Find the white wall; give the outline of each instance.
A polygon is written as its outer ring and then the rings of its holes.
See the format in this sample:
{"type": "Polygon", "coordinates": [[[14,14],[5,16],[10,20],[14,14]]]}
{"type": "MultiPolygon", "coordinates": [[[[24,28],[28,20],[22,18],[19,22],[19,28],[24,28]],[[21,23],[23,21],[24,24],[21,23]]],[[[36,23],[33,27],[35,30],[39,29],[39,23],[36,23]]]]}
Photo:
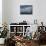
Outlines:
{"type": "Polygon", "coordinates": [[[2,0],[0,0],[0,27],[2,27],[2,0]]]}
{"type": "Polygon", "coordinates": [[[3,23],[6,22],[8,23],[8,19],[6,18],[8,18],[7,15],[7,2],[6,1],[8,0],[2,0],[2,21],[3,23]]]}
{"type": "Polygon", "coordinates": [[[7,23],[12,23],[12,22],[21,22],[21,21],[26,20],[27,22],[30,23],[30,24],[34,22],[34,19],[37,19],[39,25],[42,20],[46,26],[46,0],[4,0],[5,3],[4,3],[4,16],[3,17],[4,19],[3,20],[6,21],[7,23]],[[32,15],[28,15],[27,16],[25,15],[23,16],[23,15],[20,15],[20,5],[23,5],[23,4],[26,5],[27,4],[27,5],[32,5],[33,6],[33,14],[32,15]],[[4,16],[6,16],[4,17],[4,16]],[[5,18],[5,17],[7,17],[5,18]]]}
{"type": "Polygon", "coordinates": [[[27,22],[31,23],[34,19],[37,19],[35,17],[36,15],[34,11],[36,11],[37,8],[37,4],[36,1],[33,0],[30,1],[30,0],[19,0],[19,1],[18,0],[13,0],[11,1],[12,6],[10,8],[12,9],[11,16],[9,18],[12,21],[9,21],[11,23],[11,22],[21,22],[21,21],[26,20],[27,22]],[[25,15],[23,16],[23,15],[20,15],[20,5],[32,5],[33,6],[33,10],[34,10],[32,15],[25,15]],[[35,4],[36,4],[36,5],[35,4]],[[35,7],[36,6],[36,7],[35,7]],[[11,18],[10,18],[11,17],[11,18]]]}

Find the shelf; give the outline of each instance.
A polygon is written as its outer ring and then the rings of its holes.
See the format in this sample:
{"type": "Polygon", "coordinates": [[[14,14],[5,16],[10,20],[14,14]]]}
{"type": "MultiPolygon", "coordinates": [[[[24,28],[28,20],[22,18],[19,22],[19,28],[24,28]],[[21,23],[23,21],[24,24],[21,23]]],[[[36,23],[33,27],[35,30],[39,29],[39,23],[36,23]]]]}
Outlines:
{"type": "MultiPolygon", "coordinates": [[[[22,32],[15,32],[18,33],[24,33],[22,32]]],[[[16,33],[14,32],[9,32],[12,33],[16,33]]]]}
{"type": "Polygon", "coordinates": [[[18,33],[24,33],[22,32],[15,32],[18,33]]]}
{"type": "Polygon", "coordinates": [[[22,36],[25,36],[26,32],[26,28],[32,26],[30,25],[9,25],[10,29],[10,33],[16,33],[17,35],[22,34],[22,36]],[[16,32],[13,31],[15,30],[16,32]],[[13,32],[11,32],[12,30],[13,32]],[[15,28],[14,29],[14,27],[15,27],[15,28]]]}
{"type": "Polygon", "coordinates": [[[8,25],[11,26],[28,26],[35,25],[39,25],[37,24],[29,24],[31,25],[27,24],[29,25],[8,25]]]}
{"type": "Polygon", "coordinates": [[[12,33],[16,33],[14,32],[9,32],[12,33]]]}

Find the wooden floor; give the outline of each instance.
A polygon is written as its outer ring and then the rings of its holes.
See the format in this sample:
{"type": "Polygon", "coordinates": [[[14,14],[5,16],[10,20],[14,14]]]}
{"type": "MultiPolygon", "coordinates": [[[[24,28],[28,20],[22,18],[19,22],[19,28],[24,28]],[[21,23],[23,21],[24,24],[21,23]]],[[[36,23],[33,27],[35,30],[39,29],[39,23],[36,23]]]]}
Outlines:
{"type": "Polygon", "coordinates": [[[42,46],[46,46],[46,45],[39,45],[42,46]]]}
{"type": "MultiPolygon", "coordinates": [[[[32,46],[40,46],[37,44],[35,43],[34,45],[34,42],[32,46]]],[[[46,46],[46,45],[39,45],[41,46],[46,46]]],[[[4,46],[5,45],[0,45],[0,46],[4,46]]]]}
{"type": "Polygon", "coordinates": [[[0,46],[4,46],[5,45],[0,45],[0,46]]]}

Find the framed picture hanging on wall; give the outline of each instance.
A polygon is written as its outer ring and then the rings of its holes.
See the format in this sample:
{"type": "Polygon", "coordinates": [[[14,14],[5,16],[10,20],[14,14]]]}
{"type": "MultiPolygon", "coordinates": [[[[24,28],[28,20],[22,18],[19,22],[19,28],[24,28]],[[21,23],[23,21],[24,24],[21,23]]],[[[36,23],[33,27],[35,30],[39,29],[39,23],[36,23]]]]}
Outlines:
{"type": "Polygon", "coordinates": [[[32,9],[33,9],[32,5],[20,5],[20,14],[23,14],[21,15],[26,14],[32,14],[32,9]]]}

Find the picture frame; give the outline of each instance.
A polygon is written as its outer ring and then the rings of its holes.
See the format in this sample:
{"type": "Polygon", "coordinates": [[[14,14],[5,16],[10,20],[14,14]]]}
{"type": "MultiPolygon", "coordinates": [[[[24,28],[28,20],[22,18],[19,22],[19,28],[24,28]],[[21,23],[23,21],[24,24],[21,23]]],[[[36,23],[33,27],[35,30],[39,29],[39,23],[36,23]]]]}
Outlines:
{"type": "Polygon", "coordinates": [[[32,5],[20,5],[20,14],[24,15],[23,14],[29,15],[27,14],[32,14],[33,10],[33,9],[32,5]]]}

